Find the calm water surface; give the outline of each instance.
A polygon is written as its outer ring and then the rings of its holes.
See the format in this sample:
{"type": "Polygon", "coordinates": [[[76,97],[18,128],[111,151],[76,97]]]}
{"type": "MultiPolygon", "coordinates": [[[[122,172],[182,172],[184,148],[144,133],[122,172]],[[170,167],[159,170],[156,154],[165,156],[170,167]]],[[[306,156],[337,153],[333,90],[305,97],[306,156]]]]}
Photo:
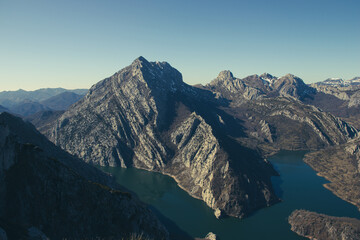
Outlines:
{"type": "Polygon", "coordinates": [[[201,201],[193,198],[177,186],[176,182],[172,178],[156,173],[135,169],[129,169],[105,167],[102,170],[112,173],[116,178],[119,183],[136,193],[142,201],[146,202],[175,223],[184,231],[193,237],[203,237],[210,231],[215,233],[223,240],[232,240],[237,239],[248,240],[256,240],[273,239],[280,240],[305,239],[290,231],[290,226],[287,222],[287,218],[294,209],[305,209],[335,216],[344,216],[360,218],[360,214],[356,207],[342,200],[323,187],[322,184],[328,182],[323,178],[317,176],[313,170],[302,161],[305,152],[282,152],[269,159],[280,174],[280,177],[273,177],[272,180],[277,194],[283,201],[268,208],[262,209],[256,212],[251,216],[243,220],[232,218],[228,218],[219,220],[214,217],[213,210],[208,207],[201,201]]]}

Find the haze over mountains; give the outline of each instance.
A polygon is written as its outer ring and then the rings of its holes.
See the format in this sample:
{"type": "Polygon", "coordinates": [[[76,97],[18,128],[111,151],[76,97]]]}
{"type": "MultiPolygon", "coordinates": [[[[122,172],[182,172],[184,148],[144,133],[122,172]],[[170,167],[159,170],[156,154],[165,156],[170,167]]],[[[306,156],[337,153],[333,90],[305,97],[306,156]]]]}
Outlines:
{"type": "Polygon", "coordinates": [[[56,110],[65,110],[72,104],[79,100],[88,90],[86,89],[81,89],[69,90],[61,88],[45,88],[40,90],[30,91],[21,90],[15,91],[6,91],[0,92],[0,105],[7,108],[11,112],[23,116],[27,116],[41,111],[56,110]]]}
{"type": "MultiPolygon", "coordinates": [[[[92,86],[90,90],[41,89],[30,94],[22,91],[16,93],[0,92],[0,103],[13,112],[25,116],[52,142],[75,157],[60,163],[74,169],[83,177],[112,187],[111,183],[103,183],[105,178],[94,179],[79,166],[101,175],[85,163],[104,166],[133,167],[162,173],[173,177],[180,186],[192,196],[202,200],[212,209],[217,217],[231,216],[241,218],[247,217],[257,209],[270,206],[280,201],[274,192],[270,177],[278,174],[265,158],[282,150],[292,150],[321,151],[314,153],[326,162],[319,165],[309,153],[306,162],[316,170],[333,172],[347,179],[327,178],[333,182],[331,190],[344,199],[357,205],[360,189],[354,187],[344,192],[337,184],[347,182],[355,187],[360,180],[357,174],[346,175],[337,170],[339,165],[350,166],[346,172],[356,172],[359,160],[358,149],[360,92],[357,77],[348,82],[333,78],[309,86],[298,77],[290,74],[277,78],[270,74],[254,75],[241,79],[234,77],[230,71],[223,71],[207,85],[190,86],[183,81],[181,73],[166,62],[150,62],[140,56],[130,65],[92,86]],[[352,161],[340,161],[324,156],[330,150],[349,149],[352,161]],[[351,192],[353,197],[346,196],[345,192],[351,192]]],[[[14,143],[18,148],[12,147],[9,156],[26,156],[32,169],[46,178],[46,174],[31,165],[39,160],[49,168],[49,157],[65,154],[33,129],[16,132],[9,125],[12,119],[21,126],[26,124],[8,114],[2,114],[4,130],[3,135],[7,139],[10,131],[24,141],[14,143]],[[30,143],[43,149],[39,154],[36,147],[25,145],[30,143]],[[33,142],[33,135],[42,140],[33,142]]],[[[167,239],[167,233],[160,224],[154,224],[155,234],[167,239]]],[[[22,157],[3,158],[4,163],[16,166],[18,160],[23,163],[22,157]]],[[[144,207],[147,219],[153,219],[144,207]]],[[[40,231],[54,232],[43,227],[40,231]]],[[[91,188],[88,183],[84,183],[84,188],[91,188]]],[[[5,140],[2,149],[7,149],[5,142],[11,140],[5,140]]],[[[119,201],[111,199],[111,192],[107,201],[119,201]]]]}

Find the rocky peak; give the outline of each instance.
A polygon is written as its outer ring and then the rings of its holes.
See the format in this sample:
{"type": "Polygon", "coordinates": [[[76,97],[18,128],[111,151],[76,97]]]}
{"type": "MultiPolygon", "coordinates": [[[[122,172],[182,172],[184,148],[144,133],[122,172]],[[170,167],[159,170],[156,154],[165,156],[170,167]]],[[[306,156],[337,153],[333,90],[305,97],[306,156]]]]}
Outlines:
{"type": "Polygon", "coordinates": [[[132,81],[139,80],[147,83],[150,88],[152,87],[159,88],[162,90],[169,90],[173,92],[179,90],[183,90],[184,86],[184,83],[182,79],[182,74],[174,68],[167,62],[151,62],[147,61],[144,57],[140,56],[139,58],[135,59],[129,67],[122,70],[117,73],[121,75],[130,71],[133,78],[132,81]]]}
{"type": "Polygon", "coordinates": [[[263,73],[263,74],[259,76],[262,81],[263,79],[264,83],[268,83],[269,84],[274,83],[272,82],[278,78],[268,73],[263,73]]]}
{"type": "Polygon", "coordinates": [[[223,70],[225,71],[221,71],[218,76],[217,79],[220,80],[224,81],[229,80],[234,80],[234,77],[231,71],[227,70],[223,70]]]}
{"type": "Polygon", "coordinates": [[[281,96],[285,96],[292,97],[298,99],[303,99],[312,94],[316,93],[316,90],[313,88],[308,86],[304,83],[302,79],[292,74],[288,74],[278,79],[272,84],[273,90],[277,91],[281,96]]]}

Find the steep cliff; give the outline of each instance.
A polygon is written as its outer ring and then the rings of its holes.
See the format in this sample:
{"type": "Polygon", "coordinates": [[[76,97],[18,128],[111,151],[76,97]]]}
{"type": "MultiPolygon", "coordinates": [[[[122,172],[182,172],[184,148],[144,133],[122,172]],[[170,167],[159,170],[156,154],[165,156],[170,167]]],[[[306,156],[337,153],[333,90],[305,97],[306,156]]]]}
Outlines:
{"type": "Polygon", "coordinates": [[[55,146],[39,133],[35,129],[31,124],[24,123],[21,119],[3,112],[0,116],[0,224],[9,239],[30,238],[34,235],[48,237],[52,239],[74,239],[85,238],[89,239],[102,238],[118,238],[127,237],[135,233],[141,233],[154,239],[168,239],[167,231],[145,205],[114,183],[111,178],[100,171],[71,156],[55,146]]]}
{"type": "Polygon", "coordinates": [[[289,217],[288,221],[291,226],[291,230],[295,232],[299,235],[310,239],[325,240],[355,240],[360,239],[360,220],[351,218],[339,217],[334,217],[303,210],[295,210],[289,217]]]}
{"type": "Polygon", "coordinates": [[[272,190],[270,178],[275,173],[270,164],[259,157],[256,151],[243,147],[235,138],[243,133],[241,123],[219,108],[226,105],[226,100],[207,91],[184,84],[180,73],[165,62],[149,62],[141,56],[129,66],[93,86],[85,97],[75,104],[58,119],[49,130],[45,132],[49,139],[69,152],[91,163],[103,165],[140,168],[164,173],[173,176],[179,184],[183,188],[193,196],[202,199],[211,207],[231,216],[244,217],[256,209],[270,205],[278,201],[272,190]]]}

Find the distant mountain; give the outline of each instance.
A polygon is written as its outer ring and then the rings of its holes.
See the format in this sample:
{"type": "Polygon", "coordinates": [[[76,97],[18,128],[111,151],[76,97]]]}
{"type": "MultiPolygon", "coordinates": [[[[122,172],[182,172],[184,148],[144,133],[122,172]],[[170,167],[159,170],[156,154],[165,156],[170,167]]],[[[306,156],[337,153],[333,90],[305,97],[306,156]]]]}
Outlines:
{"type": "Polygon", "coordinates": [[[73,104],[79,100],[84,96],[82,95],[80,95],[73,92],[64,92],[59,94],[42,101],[40,103],[50,109],[59,111],[60,110],[66,110],[73,104]]]}
{"type": "Polygon", "coordinates": [[[5,107],[10,108],[21,102],[26,101],[40,102],[57,95],[64,92],[72,92],[79,95],[84,95],[89,90],[85,89],[79,89],[71,90],[60,88],[42,88],[44,89],[40,89],[33,91],[26,91],[21,89],[16,91],[6,91],[0,92],[0,105],[2,105],[5,107]]]}
{"type": "Polygon", "coordinates": [[[210,83],[203,87],[212,91],[223,97],[230,99],[236,104],[240,104],[249,100],[254,100],[269,97],[284,96],[302,100],[310,96],[316,92],[315,89],[308,86],[299,78],[293,75],[289,74],[279,78],[272,76],[271,74],[265,73],[261,75],[252,75],[242,79],[233,77],[233,74],[229,71],[223,71],[210,83]]]}
{"type": "Polygon", "coordinates": [[[311,84],[310,86],[316,89],[317,93],[312,99],[306,99],[305,103],[314,105],[321,108],[322,110],[330,112],[335,115],[342,118],[351,123],[359,129],[360,129],[360,78],[357,77],[350,80],[334,79],[328,79],[324,81],[311,84]]]}
{"type": "Polygon", "coordinates": [[[360,77],[356,77],[352,79],[345,81],[350,85],[356,86],[360,85],[360,77]]]}
{"type": "Polygon", "coordinates": [[[257,151],[244,146],[235,138],[243,134],[241,123],[220,109],[228,102],[215,96],[211,92],[190,86],[183,82],[181,74],[166,62],[149,62],[141,56],[129,66],[93,86],[85,97],[73,105],[54,122],[51,128],[44,131],[49,139],[66,150],[90,163],[104,165],[140,168],[163,173],[174,177],[180,186],[193,196],[203,200],[210,207],[214,209],[217,216],[223,214],[242,218],[259,208],[275,204],[278,200],[273,191],[270,178],[276,173],[268,162],[261,158],[257,151]]]}
{"type": "Polygon", "coordinates": [[[8,112],[10,111],[6,108],[0,105],[0,113],[3,112],[8,112]]]}
{"type": "Polygon", "coordinates": [[[154,215],[134,196],[126,192],[119,186],[113,182],[112,178],[97,169],[70,155],[54,145],[38,132],[31,124],[23,122],[21,119],[3,112],[0,116],[0,149],[1,153],[0,162],[0,230],[2,235],[6,234],[9,239],[70,239],[119,239],[128,238],[133,234],[148,236],[153,239],[168,239],[168,233],[154,215]]]}
{"type": "Polygon", "coordinates": [[[315,86],[318,85],[316,86],[324,85],[338,87],[344,87],[355,86],[360,85],[360,77],[355,77],[355,78],[347,80],[344,80],[340,78],[329,78],[323,81],[314,83],[311,85],[315,86]]]}
{"type": "Polygon", "coordinates": [[[37,112],[31,115],[24,117],[24,120],[31,122],[40,132],[44,132],[48,130],[51,127],[52,123],[53,122],[57,120],[65,111],[57,111],[50,110],[46,111],[43,111],[37,112]]]}
{"type": "Polygon", "coordinates": [[[223,97],[230,100],[230,106],[223,108],[226,112],[242,121],[244,126],[245,137],[242,137],[242,141],[252,148],[260,147],[265,155],[273,153],[281,149],[286,150],[303,150],[320,149],[326,146],[343,143],[357,135],[357,130],[345,122],[317,108],[302,103],[312,101],[317,94],[315,89],[307,85],[299,78],[290,74],[280,78],[275,77],[267,73],[260,75],[254,75],[241,79],[235,78],[230,71],[223,71],[210,83],[203,87],[212,91],[219,97],[223,97]]]}
{"type": "Polygon", "coordinates": [[[88,90],[84,89],[68,90],[62,88],[58,88],[54,89],[48,88],[50,89],[41,89],[34,91],[26,91],[22,90],[11,92],[0,92],[0,102],[3,102],[11,112],[25,117],[42,111],[52,111],[65,110],[71,105],[81,99],[88,90]]]}
{"type": "Polygon", "coordinates": [[[26,101],[19,103],[11,107],[11,112],[18,114],[22,116],[27,116],[36,113],[36,112],[52,110],[50,108],[40,103],[26,100],[26,101]]]}

